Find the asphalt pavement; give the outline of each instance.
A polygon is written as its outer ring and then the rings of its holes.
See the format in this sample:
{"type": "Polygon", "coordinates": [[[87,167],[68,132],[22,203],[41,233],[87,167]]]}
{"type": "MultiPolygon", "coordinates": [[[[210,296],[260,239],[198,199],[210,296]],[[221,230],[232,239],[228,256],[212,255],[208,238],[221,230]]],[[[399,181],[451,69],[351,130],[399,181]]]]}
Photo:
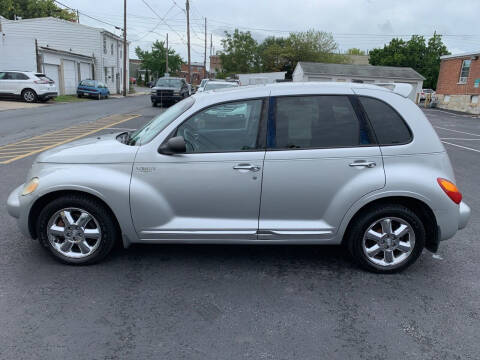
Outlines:
{"type": "MultiPolygon", "coordinates": [[[[441,244],[439,252],[433,256],[428,250],[404,273],[386,276],[368,273],[353,265],[340,247],[326,246],[147,245],[133,246],[127,250],[117,248],[104,262],[93,266],[75,267],[62,265],[54,261],[37,243],[20,235],[14,219],[0,206],[0,359],[337,359],[478,359],[480,355],[480,241],[480,194],[479,190],[480,160],[480,119],[446,113],[438,110],[426,110],[427,115],[443,140],[451,158],[459,186],[473,211],[469,225],[452,239],[441,244]]],[[[47,131],[120,113],[137,113],[143,116],[121,124],[121,129],[135,129],[162,109],[150,107],[148,96],[70,104],[0,112],[0,145],[47,131]]],[[[0,166],[0,204],[5,204],[9,192],[24,180],[33,158],[29,157],[0,166]]]]}

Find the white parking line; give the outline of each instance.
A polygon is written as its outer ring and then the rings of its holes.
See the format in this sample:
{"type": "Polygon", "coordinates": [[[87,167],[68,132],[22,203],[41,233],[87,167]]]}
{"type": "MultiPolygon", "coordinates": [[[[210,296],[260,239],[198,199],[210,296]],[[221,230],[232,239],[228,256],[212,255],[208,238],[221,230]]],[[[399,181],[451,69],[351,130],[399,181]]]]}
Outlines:
{"type": "Polygon", "coordinates": [[[453,146],[468,150],[476,152],[479,152],[480,154],[480,150],[471,148],[464,146],[463,146],[456,144],[444,141],[442,141],[443,143],[453,146]]]}
{"type": "Polygon", "coordinates": [[[447,128],[436,126],[433,127],[440,129],[454,132],[459,133],[466,134],[474,136],[480,137],[480,134],[476,134],[467,132],[460,131],[447,128]]]}

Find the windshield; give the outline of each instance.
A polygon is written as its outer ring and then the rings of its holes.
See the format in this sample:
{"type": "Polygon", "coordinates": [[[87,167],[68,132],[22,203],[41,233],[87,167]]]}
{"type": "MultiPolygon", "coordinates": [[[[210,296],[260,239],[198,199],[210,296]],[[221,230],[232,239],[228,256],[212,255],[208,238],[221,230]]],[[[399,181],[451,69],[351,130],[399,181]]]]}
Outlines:
{"type": "Polygon", "coordinates": [[[221,83],[214,83],[208,82],[205,86],[205,90],[210,90],[224,88],[230,87],[234,87],[239,86],[235,83],[227,83],[229,82],[221,83]]]}
{"type": "Polygon", "coordinates": [[[162,113],[155,117],[149,122],[141,128],[131,134],[129,141],[129,145],[144,144],[151,140],[159,133],[164,129],[173,121],[179,116],[187,110],[194,104],[194,100],[191,96],[172,106],[162,113]]]}
{"type": "Polygon", "coordinates": [[[159,78],[156,84],[156,86],[160,87],[173,87],[177,88],[181,87],[181,80],[179,79],[159,78]]]}

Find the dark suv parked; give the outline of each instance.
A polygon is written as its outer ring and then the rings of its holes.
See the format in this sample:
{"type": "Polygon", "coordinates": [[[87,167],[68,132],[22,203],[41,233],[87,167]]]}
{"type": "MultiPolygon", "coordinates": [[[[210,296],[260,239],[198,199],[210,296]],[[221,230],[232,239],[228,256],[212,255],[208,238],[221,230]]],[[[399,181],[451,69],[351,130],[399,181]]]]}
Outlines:
{"type": "Polygon", "coordinates": [[[166,105],[170,105],[175,103],[189,96],[189,92],[188,85],[184,78],[168,77],[162,77],[157,80],[156,84],[152,87],[151,92],[151,101],[154,108],[157,104],[166,105]]]}

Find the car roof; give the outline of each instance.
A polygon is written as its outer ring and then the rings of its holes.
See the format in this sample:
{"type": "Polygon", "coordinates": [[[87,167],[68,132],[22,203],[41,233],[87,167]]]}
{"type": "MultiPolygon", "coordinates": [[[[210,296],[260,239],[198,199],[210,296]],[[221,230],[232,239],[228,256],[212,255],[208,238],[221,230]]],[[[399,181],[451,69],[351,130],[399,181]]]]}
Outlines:
{"type": "MultiPolygon", "coordinates": [[[[361,83],[337,82],[284,82],[280,83],[254,85],[230,87],[218,89],[209,90],[193,95],[199,103],[212,103],[240,99],[266,97],[271,95],[276,96],[316,94],[336,94],[353,95],[355,89],[367,89],[376,90],[380,92],[393,92],[389,89],[381,86],[361,83]]],[[[393,86],[406,85],[404,84],[390,84],[393,86]]]]}

